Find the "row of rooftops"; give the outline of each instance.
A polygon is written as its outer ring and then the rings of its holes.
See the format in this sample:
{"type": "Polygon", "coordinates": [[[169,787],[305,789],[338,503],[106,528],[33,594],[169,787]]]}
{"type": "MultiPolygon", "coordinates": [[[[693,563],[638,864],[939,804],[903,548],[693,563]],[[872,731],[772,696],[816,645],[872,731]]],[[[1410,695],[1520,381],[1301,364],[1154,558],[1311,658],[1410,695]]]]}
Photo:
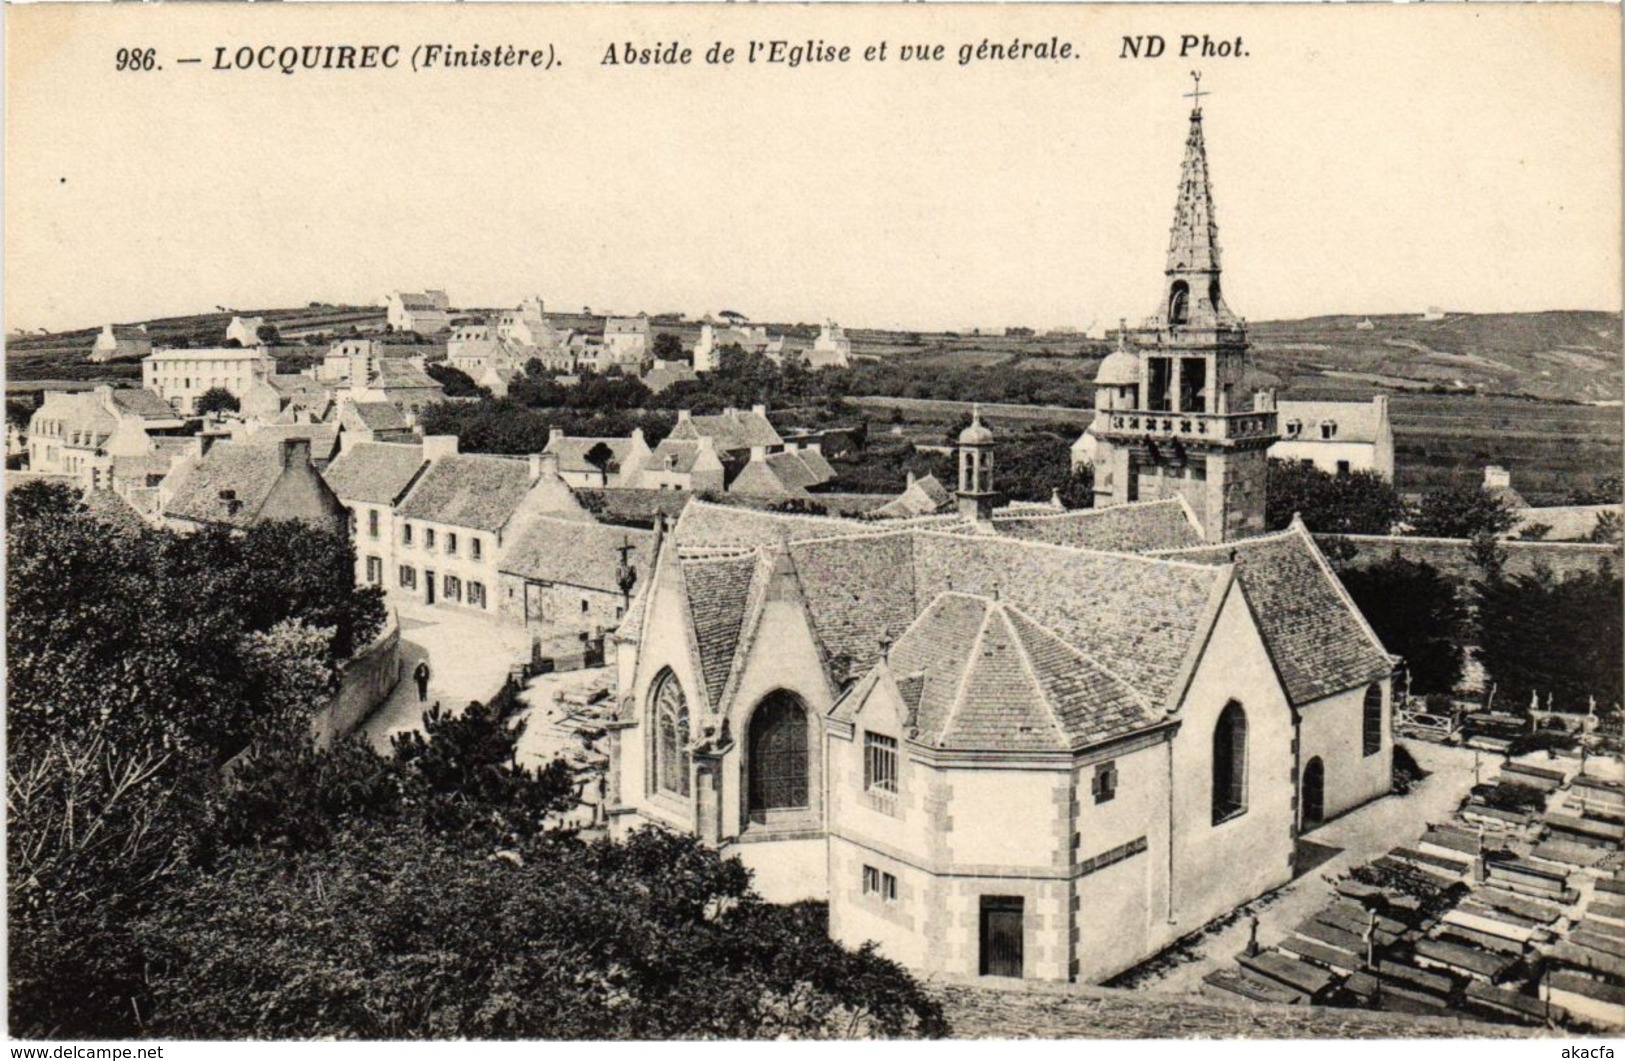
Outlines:
{"type": "MultiPolygon", "coordinates": [[[[1182,501],[1158,501],[1066,513],[1007,512],[995,518],[993,535],[954,515],[872,522],[752,511],[693,500],[672,532],[671,559],[684,583],[708,700],[714,709],[726,701],[738,644],[752,635],[752,611],[770,577],[789,579],[803,602],[835,681],[855,679],[880,663],[915,715],[916,738],[937,746],[1019,751],[1071,749],[1164,723],[1181,696],[1225,596],[1234,585],[1246,596],[1291,704],[1299,707],[1389,676],[1394,665],[1303,528],[1209,547],[1182,501]]],[[[643,617],[635,611],[624,631],[635,638],[643,617]]]]}

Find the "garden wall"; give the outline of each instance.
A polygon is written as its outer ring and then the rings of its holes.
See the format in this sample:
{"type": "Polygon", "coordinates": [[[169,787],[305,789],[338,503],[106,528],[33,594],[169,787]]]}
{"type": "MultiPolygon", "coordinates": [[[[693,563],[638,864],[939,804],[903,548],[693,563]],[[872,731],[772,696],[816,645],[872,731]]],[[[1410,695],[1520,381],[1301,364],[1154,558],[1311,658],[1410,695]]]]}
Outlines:
{"type": "MultiPolygon", "coordinates": [[[[1472,560],[1472,542],[1468,540],[1394,536],[1342,535],[1315,535],[1323,550],[1330,550],[1336,540],[1355,547],[1357,554],[1346,563],[1361,568],[1380,562],[1397,551],[1405,560],[1427,563],[1455,581],[1466,582],[1482,578],[1482,571],[1472,560]]],[[[1600,561],[1608,557],[1619,563],[1620,549],[1614,545],[1573,542],[1503,541],[1497,543],[1506,555],[1505,570],[1508,575],[1532,574],[1537,565],[1544,565],[1560,578],[1576,572],[1595,571],[1600,561]]]]}
{"type": "Polygon", "coordinates": [[[317,747],[326,747],[350,734],[391,695],[401,676],[400,631],[396,617],[391,610],[383,629],[370,645],[340,667],[339,688],[327,706],[316,714],[312,721],[312,738],[317,747]]]}

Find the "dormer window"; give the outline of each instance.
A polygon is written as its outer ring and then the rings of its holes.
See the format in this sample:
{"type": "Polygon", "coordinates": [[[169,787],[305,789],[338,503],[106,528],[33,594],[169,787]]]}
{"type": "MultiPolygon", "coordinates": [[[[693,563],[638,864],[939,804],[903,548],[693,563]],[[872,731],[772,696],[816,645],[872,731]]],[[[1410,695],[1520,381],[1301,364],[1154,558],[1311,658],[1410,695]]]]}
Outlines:
{"type": "Polygon", "coordinates": [[[1329,420],[1321,422],[1320,427],[1322,440],[1328,440],[1333,439],[1337,433],[1337,423],[1329,420]]]}
{"type": "Polygon", "coordinates": [[[1287,437],[1294,438],[1300,436],[1302,429],[1302,422],[1296,419],[1287,421],[1285,428],[1287,437]]]}

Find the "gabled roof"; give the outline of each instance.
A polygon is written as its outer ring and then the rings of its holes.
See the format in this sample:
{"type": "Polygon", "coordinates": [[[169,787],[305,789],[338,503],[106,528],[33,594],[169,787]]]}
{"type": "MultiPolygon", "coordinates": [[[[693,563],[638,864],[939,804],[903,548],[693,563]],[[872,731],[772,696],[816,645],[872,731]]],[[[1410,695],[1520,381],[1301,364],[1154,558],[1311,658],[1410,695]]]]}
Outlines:
{"type": "Polygon", "coordinates": [[[661,441],[652,452],[652,457],[649,468],[655,471],[672,471],[685,474],[692,471],[700,452],[699,442],[675,440],[668,438],[661,441]]]}
{"type": "Polygon", "coordinates": [[[889,526],[863,523],[836,517],[771,513],[709,502],[697,498],[687,502],[674,532],[678,545],[751,547],[788,541],[849,535],[874,535],[890,530],[889,526]]]}
{"type": "Polygon", "coordinates": [[[345,401],[342,407],[342,416],[370,431],[387,431],[408,429],[409,425],[405,417],[394,404],[387,402],[361,402],[345,401]]]}
{"type": "Polygon", "coordinates": [[[528,462],[501,457],[477,455],[454,455],[435,460],[396,510],[399,518],[417,519],[492,532],[504,529],[532,487],[528,462]]]}
{"type": "Polygon", "coordinates": [[[834,480],[837,476],[836,471],[819,449],[804,446],[795,451],[810,473],[815,476],[817,484],[823,484],[834,480]]]}
{"type": "Polygon", "coordinates": [[[805,466],[796,461],[786,462],[774,462],[771,457],[794,457],[790,454],[776,454],[764,460],[753,460],[746,463],[728,485],[729,492],[746,496],[773,499],[806,498],[806,492],[799,484],[806,480],[805,466]]]}
{"type": "Polygon", "coordinates": [[[677,518],[695,495],[687,491],[616,488],[609,489],[579,488],[574,493],[600,518],[611,521],[627,521],[652,524],[661,517],[677,518]]]}
{"type": "Polygon", "coordinates": [[[950,507],[954,498],[933,474],[913,480],[898,496],[875,510],[875,515],[885,518],[908,517],[935,513],[950,507]]]}
{"type": "Polygon", "coordinates": [[[146,420],[176,420],[177,415],[174,409],[154,391],[146,388],[117,388],[111,391],[111,401],[119,412],[146,420]]]}
{"type": "Polygon", "coordinates": [[[1375,402],[1293,401],[1283,400],[1277,402],[1277,419],[1284,440],[1294,442],[1322,442],[1320,424],[1335,423],[1336,429],[1334,437],[1323,441],[1347,443],[1355,442],[1370,443],[1377,440],[1382,418],[1375,402]],[[1286,425],[1295,419],[1302,425],[1300,435],[1286,436],[1286,425]]]}
{"type": "Polygon", "coordinates": [[[313,378],[299,374],[273,374],[265,377],[264,382],[271,386],[285,398],[307,398],[314,401],[325,401],[328,396],[328,389],[313,378]]]}
{"type": "Polygon", "coordinates": [[[1074,751],[1158,725],[1164,718],[1123,682],[1015,608],[981,597],[946,592],[931,603],[892,649],[882,666],[898,678],[899,697],[914,701],[914,740],[950,750],[1016,752],[1074,751]]]}
{"type": "Polygon", "coordinates": [[[680,382],[693,381],[699,378],[697,373],[685,363],[677,366],[658,366],[651,369],[643,376],[642,381],[650,391],[657,394],[669,387],[680,382]]]}
{"type": "Polygon", "coordinates": [[[601,469],[586,459],[587,454],[600,444],[607,446],[611,453],[614,466],[623,466],[632,449],[632,439],[628,437],[592,437],[556,436],[550,439],[543,452],[558,455],[560,471],[597,474],[601,469]]]}
{"type": "Polygon", "coordinates": [[[619,577],[623,546],[631,546],[625,560],[637,574],[636,588],[652,578],[655,547],[658,539],[655,532],[572,519],[541,517],[535,521],[506,553],[499,566],[502,572],[533,580],[582,587],[606,593],[620,594],[619,577]]]}
{"type": "Polygon", "coordinates": [[[1002,535],[1027,540],[1103,551],[1139,553],[1197,546],[1205,539],[1184,501],[1172,499],[1062,512],[1019,511],[1011,514],[994,513],[994,527],[1002,535]]]}
{"type": "Polygon", "coordinates": [[[265,504],[284,473],[283,452],[280,444],[256,438],[249,441],[223,441],[215,443],[182,477],[163,515],[170,517],[236,527],[248,527],[263,518],[276,518],[276,513],[263,513],[265,504]]]}
{"type": "Polygon", "coordinates": [[[351,446],[326,468],[322,476],[340,500],[394,506],[416,480],[426,463],[421,446],[417,444],[362,442],[351,446]]]}
{"type": "Polygon", "coordinates": [[[680,559],[679,564],[685,587],[702,675],[710,705],[717,705],[728,678],[743,629],[752,585],[763,559],[754,553],[727,557],[693,557],[680,559]]]}
{"type": "Polygon", "coordinates": [[[731,410],[717,415],[693,415],[679,422],[668,437],[675,440],[690,441],[703,437],[712,437],[718,450],[733,451],[748,449],[754,446],[779,447],[784,443],[765,415],[751,411],[731,410]]]}
{"type": "Polygon", "coordinates": [[[385,390],[423,388],[428,389],[441,390],[441,385],[428,376],[425,371],[406,359],[380,359],[377,363],[378,376],[376,386],[385,390]]]}
{"type": "Polygon", "coordinates": [[[312,460],[320,462],[330,459],[337,448],[338,425],[334,423],[269,423],[253,425],[251,433],[243,436],[243,440],[255,443],[269,443],[292,439],[308,439],[311,443],[312,460]]]}
{"type": "Polygon", "coordinates": [[[1233,563],[1290,702],[1296,707],[1388,677],[1392,670],[1392,661],[1301,523],[1297,522],[1286,531],[1219,545],[1156,554],[1184,561],[1214,564],[1233,563]]]}

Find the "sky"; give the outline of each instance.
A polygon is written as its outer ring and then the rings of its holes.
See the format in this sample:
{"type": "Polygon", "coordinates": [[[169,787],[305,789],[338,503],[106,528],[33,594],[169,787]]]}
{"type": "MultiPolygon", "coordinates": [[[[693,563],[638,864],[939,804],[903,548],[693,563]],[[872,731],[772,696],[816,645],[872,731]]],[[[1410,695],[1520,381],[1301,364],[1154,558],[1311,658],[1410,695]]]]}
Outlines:
{"type": "Polygon", "coordinates": [[[833,6],[576,7],[303,5],[37,5],[7,8],[6,327],[62,329],[212,310],[378,300],[391,289],[447,288],[455,306],[500,306],[537,294],[553,309],[704,313],[733,308],[755,319],[906,328],[1102,326],[1155,312],[1188,119],[1191,69],[1203,70],[1205,124],[1229,305],[1255,321],[1335,313],[1621,309],[1621,100],[1619,10],[1606,6],[833,6]],[[363,43],[553,46],[554,70],[211,71],[220,46],[363,43]],[[853,48],[849,63],[705,65],[708,45],[812,39],[853,48]],[[958,44],[1055,38],[1073,44],[1075,59],[957,63],[958,44]],[[680,40],[695,51],[691,66],[603,66],[607,46],[680,40]],[[1246,56],[1202,59],[1174,56],[1181,34],[1242,41],[1246,56]],[[1163,34],[1171,51],[1158,59],[1120,58],[1124,34],[1163,34]],[[118,48],[154,46],[161,71],[115,71],[118,48]],[[941,43],[944,61],[900,61],[901,45],[941,43]],[[887,62],[863,62],[862,49],[885,40],[887,62]]]}

